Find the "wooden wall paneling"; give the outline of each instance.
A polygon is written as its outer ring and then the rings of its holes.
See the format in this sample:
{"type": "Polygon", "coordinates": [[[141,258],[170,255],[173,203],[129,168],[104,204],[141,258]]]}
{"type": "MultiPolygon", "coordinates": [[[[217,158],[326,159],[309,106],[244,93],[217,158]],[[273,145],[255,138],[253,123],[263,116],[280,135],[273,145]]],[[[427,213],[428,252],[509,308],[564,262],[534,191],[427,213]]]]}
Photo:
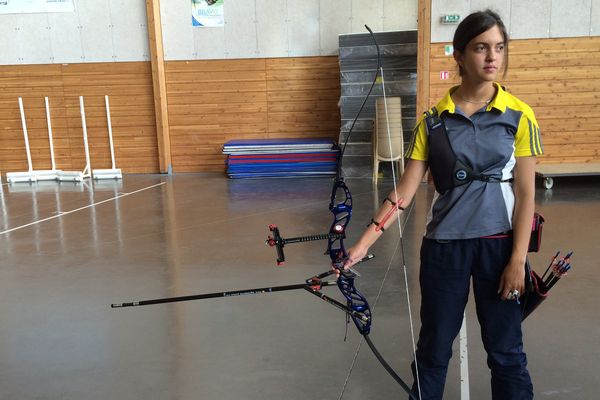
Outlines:
{"type": "MultiPolygon", "coordinates": [[[[545,155],[538,158],[540,163],[600,162],[600,119],[595,111],[600,105],[600,36],[592,37],[521,40],[515,40],[510,42],[509,69],[506,79],[500,76],[500,81],[511,92],[530,105],[534,110],[541,129],[545,155]]],[[[454,62],[451,57],[443,56],[443,43],[432,44],[430,80],[430,96],[433,102],[445,94],[448,88],[459,83],[459,79],[454,62]],[[444,81],[440,80],[440,71],[450,71],[450,79],[444,81]]]]}
{"type": "Polygon", "coordinates": [[[552,53],[577,52],[598,52],[598,37],[588,36],[590,37],[566,38],[554,38],[532,39],[513,41],[511,43],[510,54],[538,54],[543,53],[547,54],[552,53]],[[515,47],[511,45],[518,43],[515,47]]]}
{"type": "MultiPolygon", "coordinates": [[[[63,91],[59,65],[21,65],[17,66],[0,66],[0,127],[1,131],[0,140],[0,169],[2,173],[14,171],[24,171],[28,169],[20,115],[18,104],[18,97],[23,97],[27,125],[33,166],[36,169],[47,169],[51,167],[46,124],[44,102],[44,96],[48,96],[54,113],[52,121],[56,131],[60,131],[65,125],[64,115],[60,113],[63,91]]],[[[55,140],[55,156],[64,157],[69,145],[60,140],[55,140]]]]}
{"type": "Polygon", "coordinates": [[[256,59],[248,58],[246,59],[235,59],[213,60],[183,61],[170,61],[166,63],[165,70],[169,79],[181,72],[200,72],[204,73],[215,72],[239,72],[260,71],[264,71],[264,59],[256,59]]]}
{"type": "Polygon", "coordinates": [[[267,93],[269,104],[275,107],[279,106],[271,103],[276,102],[284,104],[288,101],[309,104],[313,101],[325,101],[329,108],[332,100],[335,100],[336,108],[339,97],[339,92],[336,94],[334,90],[328,89],[313,89],[315,90],[289,91],[280,90],[278,91],[270,91],[267,93]]]}
{"type": "Polygon", "coordinates": [[[231,139],[255,139],[275,137],[336,137],[339,131],[339,112],[337,106],[339,95],[339,75],[337,57],[304,57],[298,58],[191,61],[173,61],[166,64],[168,106],[174,172],[223,171],[225,158],[222,154],[222,144],[231,139]]]}
{"type": "Polygon", "coordinates": [[[258,138],[265,137],[267,130],[266,112],[267,108],[266,98],[265,59],[245,59],[243,60],[175,61],[166,63],[166,75],[169,119],[171,138],[173,170],[177,172],[220,171],[224,170],[225,157],[222,153],[222,146],[227,140],[238,138],[258,138]]]}
{"type": "Polygon", "coordinates": [[[169,107],[180,105],[185,106],[191,104],[201,104],[205,107],[220,106],[225,106],[233,100],[238,100],[238,104],[242,104],[248,103],[255,104],[267,101],[264,91],[258,91],[256,92],[244,92],[243,96],[246,101],[239,103],[239,96],[236,96],[236,93],[224,93],[216,92],[204,93],[202,92],[176,96],[170,95],[169,98],[169,107]]]}
{"type": "MultiPolygon", "coordinates": [[[[189,94],[197,93],[202,91],[207,92],[233,93],[238,94],[246,92],[257,92],[266,90],[265,89],[264,77],[259,81],[226,81],[204,82],[184,82],[180,81],[174,82],[169,82],[168,87],[168,95],[178,95],[183,96],[189,94]]],[[[242,96],[238,96],[236,100],[240,101],[242,96]]]]}
{"type": "Polygon", "coordinates": [[[269,137],[326,137],[334,139],[338,137],[340,128],[340,114],[338,103],[340,94],[339,71],[338,57],[299,57],[297,58],[277,58],[267,59],[266,67],[267,71],[268,110],[268,125],[269,137]]]}
{"type": "Polygon", "coordinates": [[[69,139],[72,143],[72,158],[76,169],[80,169],[85,163],[83,149],[82,129],[78,96],[84,95],[85,108],[91,163],[94,168],[111,168],[104,94],[109,96],[115,153],[117,166],[125,172],[159,172],[158,149],[150,64],[145,62],[125,63],[75,64],[65,65],[63,69],[65,101],[68,118],[69,139]]]}
{"type": "MultiPolygon", "coordinates": [[[[223,143],[231,139],[279,137],[337,137],[339,130],[339,70],[337,57],[303,57],[299,58],[167,62],[165,68],[171,152],[174,171],[223,171],[225,158],[221,153],[223,143]]],[[[69,170],[83,169],[84,163],[83,140],[78,96],[84,95],[92,166],[105,169],[110,166],[106,119],[103,96],[109,94],[117,164],[125,172],[159,172],[160,168],[151,64],[147,62],[125,63],[88,63],[82,64],[21,66],[0,66],[0,77],[0,172],[14,171],[27,169],[17,98],[23,95],[35,168],[50,168],[43,96],[50,96],[56,160],[58,168],[69,170]]]]}
{"type": "Polygon", "coordinates": [[[92,165],[96,168],[110,168],[110,157],[104,99],[105,94],[109,95],[117,164],[125,172],[158,172],[158,158],[150,62],[132,62],[128,63],[88,63],[84,64],[0,66],[0,160],[0,172],[26,170],[27,166],[17,96],[23,96],[34,168],[47,170],[51,166],[45,113],[44,96],[49,96],[57,167],[66,170],[82,169],[85,165],[78,95],[85,96],[86,113],[92,165]]]}
{"type": "Polygon", "coordinates": [[[13,95],[6,97],[1,90],[0,95],[2,98],[0,102],[0,107],[4,110],[11,114],[8,118],[3,115],[2,120],[2,126],[0,138],[0,158],[1,162],[0,167],[0,172],[15,171],[27,171],[27,161],[25,153],[25,148],[21,126],[21,122],[19,114],[19,109],[16,98],[13,95]]]}

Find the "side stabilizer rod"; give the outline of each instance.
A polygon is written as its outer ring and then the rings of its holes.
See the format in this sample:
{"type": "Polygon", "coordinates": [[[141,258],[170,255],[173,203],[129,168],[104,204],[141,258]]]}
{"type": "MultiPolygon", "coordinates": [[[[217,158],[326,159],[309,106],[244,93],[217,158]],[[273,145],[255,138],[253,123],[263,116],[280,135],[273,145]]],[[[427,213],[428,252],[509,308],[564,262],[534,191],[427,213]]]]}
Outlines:
{"type": "Polygon", "coordinates": [[[337,285],[336,280],[326,281],[322,281],[317,277],[308,279],[305,283],[288,285],[267,287],[229,291],[184,296],[161,298],[137,301],[125,303],[115,303],[111,304],[111,308],[131,307],[158,304],[189,301],[196,300],[216,298],[230,297],[269,293],[292,290],[313,288],[318,289],[324,286],[330,286],[337,285]]]}

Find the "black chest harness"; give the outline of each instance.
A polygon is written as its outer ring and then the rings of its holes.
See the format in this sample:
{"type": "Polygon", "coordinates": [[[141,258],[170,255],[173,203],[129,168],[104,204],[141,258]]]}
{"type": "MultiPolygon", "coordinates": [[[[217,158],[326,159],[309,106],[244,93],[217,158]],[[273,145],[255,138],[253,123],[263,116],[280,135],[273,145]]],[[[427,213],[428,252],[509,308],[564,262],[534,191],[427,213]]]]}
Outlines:
{"type": "Polygon", "coordinates": [[[425,120],[427,125],[429,148],[429,153],[428,162],[436,190],[441,194],[452,188],[466,184],[476,180],[492,183],[512,182],[513,178],[504,180],[500,177],[475,172],[471,167],[458,159],[452,148],[444,122],[435,107],[430,111],[425,111],[425,120]]]}

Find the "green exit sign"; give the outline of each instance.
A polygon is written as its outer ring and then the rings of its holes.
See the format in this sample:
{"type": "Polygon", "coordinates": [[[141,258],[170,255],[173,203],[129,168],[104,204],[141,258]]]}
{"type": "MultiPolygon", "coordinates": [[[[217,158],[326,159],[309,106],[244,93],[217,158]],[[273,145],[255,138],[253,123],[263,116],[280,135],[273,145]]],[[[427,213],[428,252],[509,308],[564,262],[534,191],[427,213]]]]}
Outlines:
{"type": "Polygon", "coordinates": [[[460,15],[456,14],[448,14],[446,15],[442,15],[440,18],[440,22],[443,24],[458,24],[460,20],[460,15]]]}

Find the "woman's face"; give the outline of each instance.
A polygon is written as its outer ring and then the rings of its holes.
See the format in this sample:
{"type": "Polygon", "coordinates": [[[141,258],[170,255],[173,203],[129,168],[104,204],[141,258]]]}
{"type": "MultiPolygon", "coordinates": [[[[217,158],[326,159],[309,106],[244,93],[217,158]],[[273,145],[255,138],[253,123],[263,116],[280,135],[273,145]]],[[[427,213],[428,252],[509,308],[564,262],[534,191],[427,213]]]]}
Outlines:
{"type": "Polygon", "coordinates": [[[457,62],[462,68],[463,74],[462,76],[463,80],[467,79],[473,83],[477,83],[495,81],[497,74],[503,65],[505,52],[505,45],[503,35],[496,24],[493,27],[472,39],[467,45],[464,52],[456,51],[453,56],[457,62]]]}

